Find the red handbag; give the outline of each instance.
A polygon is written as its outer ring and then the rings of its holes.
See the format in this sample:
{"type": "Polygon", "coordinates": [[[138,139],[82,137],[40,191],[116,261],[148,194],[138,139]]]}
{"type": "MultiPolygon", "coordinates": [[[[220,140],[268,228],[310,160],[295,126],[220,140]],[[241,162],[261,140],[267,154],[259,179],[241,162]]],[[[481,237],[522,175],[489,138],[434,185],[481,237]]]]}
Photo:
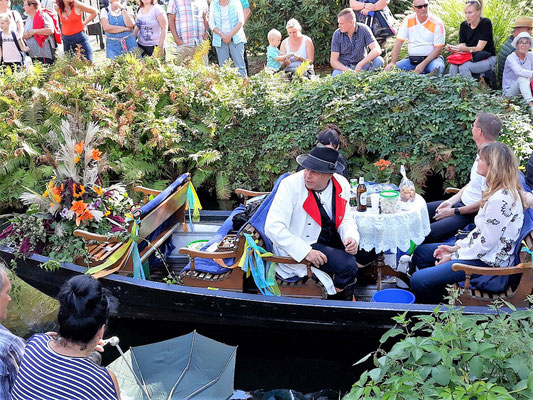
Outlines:
{"type": "Polygon", "coordinates": [[[458,65],[464,64],[464,63],[469,61],[472,60],[472,53],[468,52],[461,52],[459,53],[454,53],[449,56],[448,55],[447,61],[448,63],[458,65]]]}
{"type": "Polygon", "coordinates": [[[532,82],[531,80],[530,85],[532,91],[533,93],[533,80],[532,82]]]}

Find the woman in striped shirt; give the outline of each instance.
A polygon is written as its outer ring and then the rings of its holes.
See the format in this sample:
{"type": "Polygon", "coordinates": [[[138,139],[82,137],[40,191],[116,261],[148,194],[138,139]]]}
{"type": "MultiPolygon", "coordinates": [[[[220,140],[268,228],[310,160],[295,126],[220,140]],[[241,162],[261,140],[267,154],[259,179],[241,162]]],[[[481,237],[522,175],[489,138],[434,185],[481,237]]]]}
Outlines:
{"type": "Polygon", "coordinates": [[[108,315],[108,302],[101,285],[98,281],[88,276],[76,276],[65,283],[59,294],[60,307],[58,317],[59,335],[35,334],[27,342],[21,366],[11,393],[13,400],[31,399],[38,400],[70,400],[77,399],[114,400],[121,398],[116,378],[112,372],[103,367],[97,365],[87,357],[96,347],[102,338],[104,333],[108,315]]]}

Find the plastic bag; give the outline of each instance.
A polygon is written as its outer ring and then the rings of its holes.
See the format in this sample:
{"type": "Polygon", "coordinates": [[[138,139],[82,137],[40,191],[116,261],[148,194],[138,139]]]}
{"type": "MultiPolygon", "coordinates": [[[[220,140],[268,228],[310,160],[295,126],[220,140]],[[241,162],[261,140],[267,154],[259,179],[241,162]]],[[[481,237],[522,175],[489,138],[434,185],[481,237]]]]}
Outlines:
{"type": "Polygon", "coordinates": [[[401,172],[402,178],[399,186],[400,190],[400,200],[406,202],[410,201],[410,202],[414,201],[416,196],[415,185],[411,180],[407,178],[405,169],[404,165],[401,165],[400,174],[401,172]]]}

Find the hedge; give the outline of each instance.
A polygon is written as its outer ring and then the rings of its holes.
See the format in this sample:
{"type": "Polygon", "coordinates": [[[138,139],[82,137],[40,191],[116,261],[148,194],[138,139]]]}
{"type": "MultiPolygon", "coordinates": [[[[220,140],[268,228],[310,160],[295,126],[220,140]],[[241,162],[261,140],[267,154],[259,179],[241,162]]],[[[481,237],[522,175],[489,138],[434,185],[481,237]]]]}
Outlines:
{"type": "Polygon", "coordinates": [[[231,190],[239,186],[263,190],[269,189],[277,176],[296,167],[295,156],[311,149],[315,142],[315,132],[327,123],[336,123],[344,133],[345,143],[342,152],[348,161],[352,174],[357,175],[364,164],[386,157],[397,167],[404,162],[412,179],[422,188],[428,174],[436,173],[453,185],[465,184],[476,150],[471,138],[471,126],[478,111],[490,111],[501,115],[504,122],[503,140],[510,144],[522,160],[530,155],[533,135],[532,118],[527,105],[519,97],[511,101],[480,87],[475,81],[457,77],[440,77],[391,72],[348,74],[311,80],[297,78],[290,84],[281,74],[273,76],[263,72],[243,82],[234,69],[197,66],[186,68],[171,64],[161,65],[156,59],[140,60],[126,55],[110,65],[88,67],[78,60],[63,59],[50,69],[36,67],[33,74],[17,73],[0,77],[0,202],[4,207],[17,205],[17,196],[27,188],[41,191],[52,170],[46,163],[47,134],[51,130],[58,130],[62,119],[78,115],[82,121],[96,121],[101,127],[100,148],[106,152],[113,168],[103,178],[161,188],[183,171],[192,171],[195,185],[217,191],[218,198],[227,197],[231,190]]]}

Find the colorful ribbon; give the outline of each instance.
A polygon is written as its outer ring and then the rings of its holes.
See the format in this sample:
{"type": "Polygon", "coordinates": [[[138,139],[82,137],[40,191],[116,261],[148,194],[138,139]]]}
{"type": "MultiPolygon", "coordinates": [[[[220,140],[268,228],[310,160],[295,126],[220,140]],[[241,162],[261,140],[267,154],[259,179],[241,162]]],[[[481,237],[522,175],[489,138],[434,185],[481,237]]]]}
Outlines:
{"type": "Polygon", "coordinates": [[[91,275],[110,267],[120,260],[125,255],[127,250],[129,249],[128,253],[126,257],[132,256],[134,278],[139,278],[146,281],[146,277],[141,263],[137,242],[139,226],[140,220],[133,220],[127,217],[126,220],[132,220],[133,222],[130,239],[116,251],[103,263],[97,266],[90,268],[86,271],[86,274],[91,275]]]}
{"type": "Polygon", "coordinates": [[[187,197],[186,210],[189,210],[189,216],[190,220],[195,222],[199,222],[200,218],[200,211],[202,208],[200,201],[192,183],[193,182],[189,182],[187,193],[187,197]],[[192,219],[190,209],[193,209],[192,219]]]}
{"type": "Polygon", "coordinates": [[[271,257],[273,254],[260,247],[249,234],[244,234],[246,241],[243,255],[238,265],[248,275],[252,274],[255,284],[263,295],[276,296],[281,296],[280,290],[275,279],[276,264],[268,261],[266,263],[263,261],[263,257],[271,257]]]}

